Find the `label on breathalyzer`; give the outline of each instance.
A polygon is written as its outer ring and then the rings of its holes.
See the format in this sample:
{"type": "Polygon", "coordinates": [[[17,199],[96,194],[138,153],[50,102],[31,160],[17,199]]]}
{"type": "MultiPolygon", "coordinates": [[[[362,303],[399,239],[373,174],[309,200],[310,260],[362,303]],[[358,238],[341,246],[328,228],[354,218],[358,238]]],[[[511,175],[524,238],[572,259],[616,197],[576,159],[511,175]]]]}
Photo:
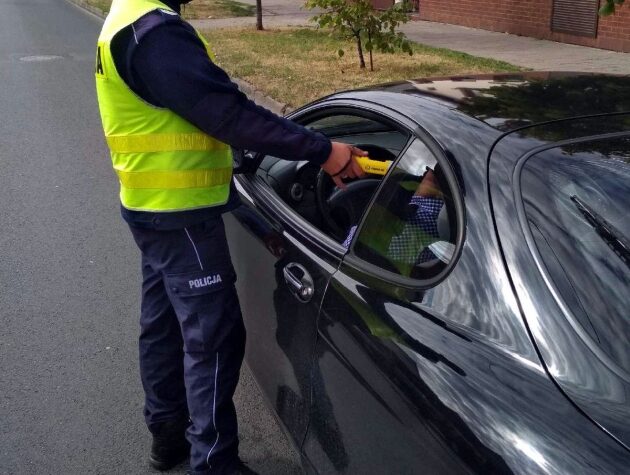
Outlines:
{"type": "Polygon", "coordinates": [[[370,157],[355,156],[355,158],[365,173],[372,174],[385,175],[387,172],[392,162],[391,160],[383,161],[375,160],[368,158],[370,157]]]}

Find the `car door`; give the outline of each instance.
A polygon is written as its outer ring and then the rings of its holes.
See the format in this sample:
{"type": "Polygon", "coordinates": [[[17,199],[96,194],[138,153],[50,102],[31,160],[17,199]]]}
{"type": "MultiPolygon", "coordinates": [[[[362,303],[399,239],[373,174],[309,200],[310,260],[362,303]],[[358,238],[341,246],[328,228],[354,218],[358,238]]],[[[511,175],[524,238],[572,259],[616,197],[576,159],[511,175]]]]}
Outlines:
{"type": "MultiPolygon", "coordinates": [[[[312,364],[317,336],[317,321],[323,296],[331,277],[338,268],[346,251],[343,242],[351,227],[361,216],[361,209],[381,180],[362,180],[353,196],[353,206],[344,214],[341,225],[327,225],[332,219],[322,217],[319,193],[335,194],[331,179],[326,179],[318,166],[302,161],[288,161],[269,156],[257,157],[258,167],[255,172],[237,175],[235,183],[243,204],[226,218],[226,228],[238,277],[237,286],[248,334],[246,357],[250,369],[287,430],[299,447],[309,424],[312,388],[312,364]]],[[[382,155],[381,159],[394,158],[406,147],[410,134],[404,126],[391,119],[381,123],[378,111],[353,101],[337,101],[333,104],[322,103],[306,108],[294,115],[293,119],[336,140],[356,144],[382,155]]],[[[347,204],[351,192],[347,191],[342,202],[347,204]]]]}
{"type": "Polygon", "coordinates": [[[238,278],[237,287],[247,332],[246,361],[256,380],[295,443],[299,446],[304,436],[308,422],[311,387],[310,372],[312,356],[316,339],[316,322],[322,297],[331,275],[338,266],[340,258],[334,249],[323,246],[312,237],[307,227],[301,227],[292,222],[293,216],[285,212],[284,205],[256,174],[245,176],[237,176],[235,182],[243,204],[225,218],[230,248],[238,278]]]}
{"type": "MultiPolygon", "coordinates": [[[[338,267],[346,251],[339,237],[333,239],[330,232],[321,231],[324,225],[318,213],[314,198],[314,190],[320,168],[306,162],[282,160],[269,156],[257,158],[260,164],[255,172],[237,175],[235,181],[242,205],[226,217],[226,227],[234,263],[238,277],[237,286],[248,334],[246,360],[254,376],[288,432],[299,447],[304,437],[309,420],[312,388],[311,369],[317,334],[317,319],[323,295],[331,277],[338,267]]],[[[345,133],[345,140],[351,142],[359,138],[385,141],[393,151],[403,147],[407,140],[407,135],[394,136],[385,134],[382,127],[374,130],[375,121],[343,113],[338,106],[328,107],[324,104],[307,109],[293,119],[327,130],[337,138],[345,133]],[[370,134],[347,133],[362,127],[369,127],[370,134]]]]}

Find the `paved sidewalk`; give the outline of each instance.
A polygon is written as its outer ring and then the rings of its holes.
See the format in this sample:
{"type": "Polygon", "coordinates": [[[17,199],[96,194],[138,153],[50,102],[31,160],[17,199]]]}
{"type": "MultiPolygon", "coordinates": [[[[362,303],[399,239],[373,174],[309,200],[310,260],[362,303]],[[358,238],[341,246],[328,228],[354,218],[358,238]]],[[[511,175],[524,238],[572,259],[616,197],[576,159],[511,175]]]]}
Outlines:
{"type": "MultiPolygon", "coordinates": [[[[401,28],[411,40],[431,46],[442,47],[471,54],[477,56],[503,60],[516,65],[537,70],[549,70],[582,71],[630,74],[630,53],[621,53],[561,43],[452,25],[422,21],[411,21],[401,28]]],[[[266,28],[275,28],[283,26],[313,26],[309,19],[314,13],[302,8],[303,0],[263,0],[263,23],[266,28]]],[[[255,26],[255,17],[242,17],[225,19],[194,21],[195,26],[203,28],[220,28],[234,26],[255,26]]],[[[255,0],[239,0],[245,3],[255,4],[255,0]]]]}
{"type": "MultiPolygon", "coordinates": [[[[314,23],[308,20],[315,14],[315,11],[310,11],[304,7],[305,0],[262,0],[263,14],[263,26],[266,28],[276,28],[286,26],[314,26],[314,23]]],[[[238,17],[236,18],[213,19],[203,20],[192,20],[191,23],[197,28],[204,28],[208,29],[230,27],[238,27],[255,26],[256,22],[256,17],[238,17]]],[[[256,5],[256,0],[239,0],[240,2],[252,5],[256,5]]]]}
{"type": "Polygon", "coordinates": [[[630,74],[630,53],[622,53],[538,39],[459,26],[423,21],[412,21],[401,28],[411,40],[432,46],[441,47],[464,52],[477,56],[486,57],[505,61],[515,65],[538,70],[582,71],[630,74]]]}

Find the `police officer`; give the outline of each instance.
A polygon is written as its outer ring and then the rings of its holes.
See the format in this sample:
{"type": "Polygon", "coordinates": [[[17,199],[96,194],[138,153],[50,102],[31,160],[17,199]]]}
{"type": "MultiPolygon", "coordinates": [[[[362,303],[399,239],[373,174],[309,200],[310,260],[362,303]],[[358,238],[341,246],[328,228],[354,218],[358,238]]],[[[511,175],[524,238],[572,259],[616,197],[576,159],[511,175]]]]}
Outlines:
{"type": "Polygon", "coordinates": [[[149,460],[154,469],[167,470],[190,456],[191,474],[223,474],[252,473],[239,459],[237,423],[233,399],[244,352],[245,332],[234,284],[235,280],[221,215],[239,205],[233,188],[231,146],[291,159],[308,160],[321,166],[339,186],[341,178],[359,176],[362,170],[352,156],[363,152],[348,145],[330,142],[327,138],[277,116],[249,101],[214,62],[204,39],[179,16],[182,0],[114,0],[98,40],[96,64],[97,95],[105,134],[120,187],[121,211],[142,254],[142,295],[139,348],[141,378],[145,394],[144,418],[153,437],[149,460]]]}

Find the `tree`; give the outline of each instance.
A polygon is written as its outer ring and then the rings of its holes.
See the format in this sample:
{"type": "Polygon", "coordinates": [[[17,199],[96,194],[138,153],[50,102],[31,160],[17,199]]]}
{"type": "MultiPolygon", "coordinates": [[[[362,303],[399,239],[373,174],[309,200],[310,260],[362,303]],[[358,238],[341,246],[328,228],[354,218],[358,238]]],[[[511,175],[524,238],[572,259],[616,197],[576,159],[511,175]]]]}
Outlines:
{"type": "Polygon", "coordinates": [[[612,14],[616,12],[616,7],[619,7],[624,4],[624,0],[604,0],[603,4],[599,10],[599,14],[602,16],[607,16],[612,14]]]}
{"type": "Polygon", "coordinates": [[[257,16],[256,25],[256,29],[261,31],[265,28],[263,28],[262,13],[262,5],[261,0],[256,0],[256,18],[257,16]]]}
{"type": "MultiPolygon", "coordinates": [[[[366,68],[364,50],[369,53],[370,68],[373,72],[373,51],[375,50],[385,53],[393,53],[399,49],[412,55],[411,45],[403,33],[395,31],[399,25],[408,21],[408,17],[406,13],[406,2],[394,5],[385,11],[379,12],[374,9],[371,0],[307,0],[306,7],[310,9],[320,8],[325,11],[311,18],[322,28],[328,27],[341,36],[355,41],[360,68],[366,68]]],[[[343,56],[345,50],[341,49],[338,52],[339,56],[343,56]]]]}

